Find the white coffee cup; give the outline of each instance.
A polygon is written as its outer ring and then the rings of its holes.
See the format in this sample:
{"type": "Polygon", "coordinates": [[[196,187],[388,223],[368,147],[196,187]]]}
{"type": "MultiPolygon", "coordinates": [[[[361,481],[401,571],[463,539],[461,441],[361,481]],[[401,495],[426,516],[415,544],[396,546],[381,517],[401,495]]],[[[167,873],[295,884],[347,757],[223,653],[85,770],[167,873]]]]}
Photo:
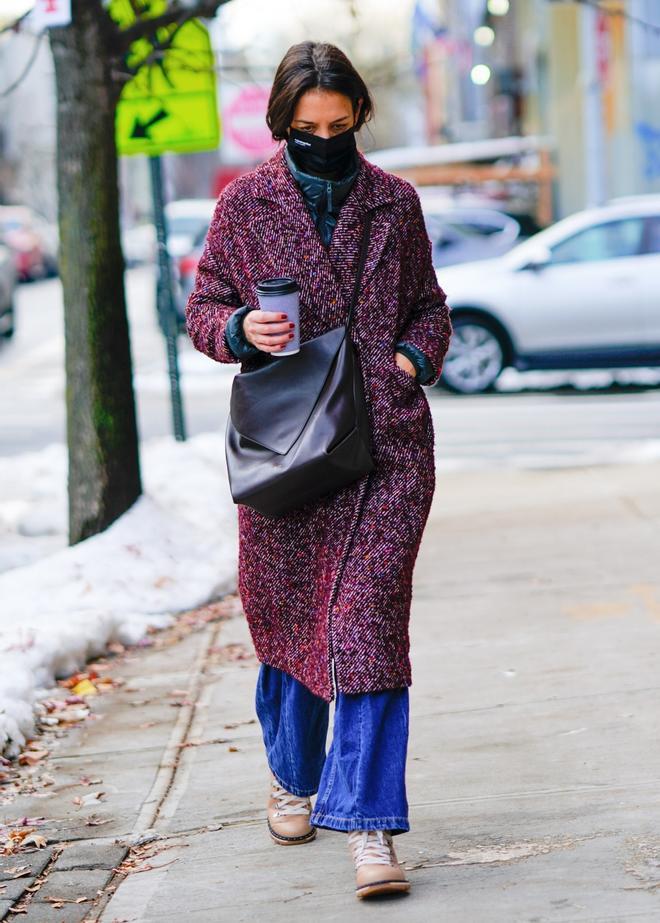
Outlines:
{"type": "Polygon", "coordinates": [[[289,278],[282,277],[262,280],[255,286],[261,310],[279,312],[286,314],[288,321],[295,325],[292,331],[294,335],[284,349],[278,350],[271,355],[278,357],[293,355],[299,352],[300,348],[299,329],[299,288],[297,283],[289,278]]]}

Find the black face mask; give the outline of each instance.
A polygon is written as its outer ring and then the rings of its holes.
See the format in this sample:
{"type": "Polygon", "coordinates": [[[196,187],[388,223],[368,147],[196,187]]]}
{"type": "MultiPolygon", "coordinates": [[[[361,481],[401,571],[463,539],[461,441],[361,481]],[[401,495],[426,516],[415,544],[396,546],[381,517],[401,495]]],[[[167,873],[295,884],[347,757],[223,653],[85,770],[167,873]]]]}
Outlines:
{"type": "Polygon", "coordinates": [[[340,175],[348,169],[354,157],[356,149],[356,140],[354,127],[328,139],[295,129],[290,129],[287,144],[288,149],[301,170],[308,173],[329,174],[334,173],[340,175]]]}

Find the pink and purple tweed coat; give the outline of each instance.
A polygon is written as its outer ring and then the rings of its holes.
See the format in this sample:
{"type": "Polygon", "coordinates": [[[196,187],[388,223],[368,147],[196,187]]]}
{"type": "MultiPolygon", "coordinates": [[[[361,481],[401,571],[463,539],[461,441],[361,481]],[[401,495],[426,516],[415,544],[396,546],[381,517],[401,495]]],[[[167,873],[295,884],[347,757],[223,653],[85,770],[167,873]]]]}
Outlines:
{"type": "MultiPolygon", "coordinates": [[[[297,280],[301,291],[301,340],[315,337],[345,322],[366,214],[372,212],[371,239],[351,334],[361,362],[371,423],[375,471],[350,486],[278,519],[270,519],[245,506],[239,506],[239,590],[258,658],[294,676],[318,696],[330,701],[335,691],[357,693],[411,685],[408,626],[413,570],[435,487],[433,426],[426,395],[417,381],[394,363],[395,343],[404,340],[426,353],[439,377],[451,332],[449,309],[435,275],[418,196],[410,184],[379,169],[360,155],[360,171],[342,209],[329,247],[325,248],[280,149],[269,161],[231,183],[219,196],[186,310],[187,329],[195,347],[218,362],[237,362],[223,336],[228,316],[242,304],[257,304],[255,286],[262,278],[287,276],[297,280]]],[[[242,368],[252,368],[255,360],[246,360],[242,368]]]]}

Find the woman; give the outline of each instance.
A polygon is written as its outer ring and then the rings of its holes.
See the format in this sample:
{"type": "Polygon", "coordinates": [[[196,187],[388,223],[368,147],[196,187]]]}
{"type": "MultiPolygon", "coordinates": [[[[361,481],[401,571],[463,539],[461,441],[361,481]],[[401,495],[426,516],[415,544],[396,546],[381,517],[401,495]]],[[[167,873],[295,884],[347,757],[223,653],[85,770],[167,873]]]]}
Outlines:
{"type": "Polygon", "coordinates": [[[318,827],[346,831],[355,862],[358,897],[410,889],[396,858],[391,836],[409,830],[405,782],[410,674],[408,629],[413,569],[435,486],[432,420],[422,385],[438,380],[451,333],[449,311],[434,272],[419,199],[412,186],[369,163],[356,149],[356,133],[373,113],[368,88],[345,55],[333,45],[308,42],[290,47],[276,72],[266,118],[274,139],[284,142],[270,160],[230,184],[219,197],[186,311],[187,329],[195,347],[218,362],[241,362],[243,371],[257,367],[289,343],[292,325],[284,315],[257,309],[256,284],[266,277],[291,277],[299,284],[301,301],[300,335],[303,342],[342,324],[350,301],[366,214],[371,214],[371,236],[351,333],[361,365],[371,425],[375,470],[350,486],[274,520],[239,505],[239,590],[260,664],[256,703],[272,777],[268,814],[269,836],[281,846],[311,843],[318,827]],[[335,698],[334,735],[326,757],[329,703],[335,698]],[[314,809],[309,796],[318,793],[314,809]]]}

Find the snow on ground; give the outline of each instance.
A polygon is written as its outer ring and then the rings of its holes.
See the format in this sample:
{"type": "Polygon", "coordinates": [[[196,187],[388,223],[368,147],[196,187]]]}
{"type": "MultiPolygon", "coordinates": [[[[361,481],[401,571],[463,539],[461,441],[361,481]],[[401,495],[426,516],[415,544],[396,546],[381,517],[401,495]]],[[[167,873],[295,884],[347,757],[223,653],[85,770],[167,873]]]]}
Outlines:
{"type": "Polygon", "coordinates": [[[512,368],[505,369],[496,382],[495,390],[502,393],[524,391],[529,389],[541,391],[557,388],[573,388],[577,391],[602,390],[616,385],[625,386],[636,385],[642,387],[652,387],[660,384],[660,368],[651,368],[644,367],[609,370],[546,371],[535,371],[521,372],[512,368]]]}
{"type": "Polygon", "coordinates": [[[0,753],[15,754],[32,730],[33,704],[56,679],[80,669],[89,658],[100,655],[110,642],[136,643],[150,626],[168,625],[176,613],[199,605],[236,586],[236,513],[228,489],[222,435],[200,434],[183,443],[167,437],[147,441],[140,450],[144,495],[107,530],[69,548],[67,544],[66,485],[66,457],[64,445],[51,445],[44,451],[0,459],[0,579],[0,753]]]}

